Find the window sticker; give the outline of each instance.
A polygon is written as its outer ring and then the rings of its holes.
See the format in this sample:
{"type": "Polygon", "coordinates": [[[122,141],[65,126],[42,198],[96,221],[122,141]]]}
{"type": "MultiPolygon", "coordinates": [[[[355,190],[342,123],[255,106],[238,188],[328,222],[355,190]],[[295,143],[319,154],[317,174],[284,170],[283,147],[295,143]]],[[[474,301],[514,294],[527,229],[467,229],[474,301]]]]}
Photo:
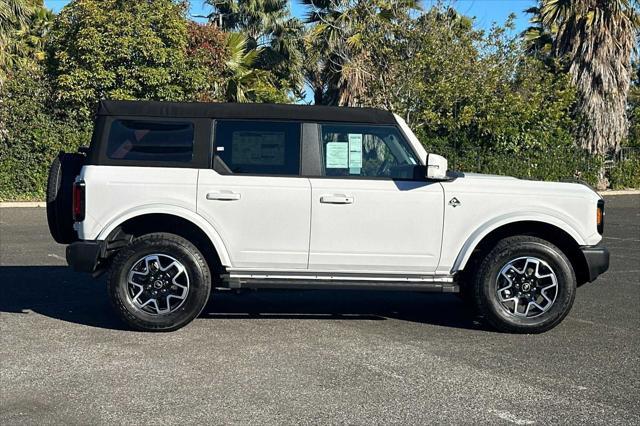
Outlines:
{"type": "Polygon", "coordinates": [[[262,131],[258,132],[252,131],[238,131],[233,133],[232,140],[232,160],[233,164],[280,166],[285,164],[285,136],[284,132],[270,132],[262,131]]]}
{"type": "Polygon", "coordinates": [[[348,134],[349,146],[349,164],[350,174],[360,174],[362,166],[363,154],[362,150],[363,146],[363,134],[348,134]]]}
{"type": "Polygon", "coordinates": [[[345,142],[330,142],[326,144],[326,168],[348,168],[349,162],[349,144],[345,142]]]}

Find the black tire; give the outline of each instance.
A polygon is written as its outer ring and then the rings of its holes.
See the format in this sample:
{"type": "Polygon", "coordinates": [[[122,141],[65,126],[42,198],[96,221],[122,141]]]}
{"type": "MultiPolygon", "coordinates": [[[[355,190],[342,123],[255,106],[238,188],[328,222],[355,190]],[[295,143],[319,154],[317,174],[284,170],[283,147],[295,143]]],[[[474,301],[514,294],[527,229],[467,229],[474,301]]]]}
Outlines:
{"type": "Polygon", "coordinates": [[[574,302],[576,290],[576,279],[574,270],[569,260],[559,248],[547,241],[539,238],[528,236],[513,236],[501,240],[487,254],[474,275],[473,280],[474,298],[478,314],[497,330],[512,333],[540,333],[550,330],[559,324],[569,312],[574,302]],[[547,263],[555,274],[557,282],[557,292],[554,301],[546,312],[538,313],[536,317],[528,318],[515,315],[502,305],[497,293],[498,287],[498,277],[503,267],[513,260],[522,257],[534,257],[547,263]]]}
{"type": "Polygon", "coordinates": [[[203,255],[192,243],[177,235],[165,233],[154,233],[141,236],[133,240],[131,244],[119,252],[112,263],[107,282],[109,295],[113,306],[122,320],[133,329],[141,331],[159,332],[176,330],[186,325],[198,316],[205,306],[211,293],[211,275],[209,267],[203,255]],[[128,291],[129,286],[127,282],[129,271],[139,260],[150,254],[159,254],[170,256],[184,265],[189,282],[188,293],[182,304],[175,311],[161,315],[148,313],[135,305],[128,291]]]}
{"type": "Polygon", "coordinates": [[[73,228],[72,199],[73,183],[80,172],[85,160],[84,155],[80,154],[60,153],[53,161],[50,167],[47,186],[47,219],[50,232],[55,241],[61,244],[69,244],[77,240],[77,234],[73,228]]]}

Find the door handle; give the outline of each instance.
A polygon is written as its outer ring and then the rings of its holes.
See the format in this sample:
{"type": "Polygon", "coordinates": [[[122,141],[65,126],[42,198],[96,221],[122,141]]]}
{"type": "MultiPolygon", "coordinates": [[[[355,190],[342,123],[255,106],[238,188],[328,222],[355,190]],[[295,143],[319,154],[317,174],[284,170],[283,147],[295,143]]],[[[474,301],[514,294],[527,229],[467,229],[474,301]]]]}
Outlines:
{"type": "Polygon", "coordinates": [[[224,191],[206,193],[206,199],[209,200],[232,201],[241,200],[241,194],[230,191],[226,191],[222,190],[224,191]]]}
{"type": "Polygon", "coordinates": [[[322,203],[331,204],[353,204],[354,202],[354,197],[350,196],[342,195],[325,195],[320,198],[320,202],[322,203]]]}

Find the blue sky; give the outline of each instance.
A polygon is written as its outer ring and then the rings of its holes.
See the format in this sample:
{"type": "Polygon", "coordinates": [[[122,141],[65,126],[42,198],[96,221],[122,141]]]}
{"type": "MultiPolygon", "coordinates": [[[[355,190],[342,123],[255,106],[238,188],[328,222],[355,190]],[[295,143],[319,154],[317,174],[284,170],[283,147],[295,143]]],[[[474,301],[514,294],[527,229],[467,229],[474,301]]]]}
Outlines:
{"type": "MultiPolygon", "coordinates": [[[[528,21],[528,16],[522,11],[536,4],[536,0],[456,0],[452,2],[459,12],[465,15],[475,17],[477,26],[485,29],[490,27],[493,22],[503,23],[511,12],[516,14],[516,30],[520,31],[527,27],[528,21]]],[[[69,2],[69,0],[45,0],[46,6],[52,9],[56,12],[69,2]]],[[[192,15],[197,15],[206,14],[206,10],[202,6],[203,0],[192,0],[192,15]]],[[[292,0],[292,10],[295,16],[304,16],[305,10],[296,0],[292,0]]],[[[423,7],[427,8],[437,0],[422,0],[423,7]]]]}

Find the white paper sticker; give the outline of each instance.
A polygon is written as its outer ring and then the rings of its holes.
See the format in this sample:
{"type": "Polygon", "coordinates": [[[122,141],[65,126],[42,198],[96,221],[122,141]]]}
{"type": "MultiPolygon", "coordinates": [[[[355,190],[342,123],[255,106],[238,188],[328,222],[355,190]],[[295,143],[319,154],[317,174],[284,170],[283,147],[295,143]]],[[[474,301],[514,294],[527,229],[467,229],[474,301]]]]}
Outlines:
{"type": "Polygon", "coordinates": [[[362,151],[363,145],[363,134],[349,134],[349,168],[361,168],[363,155],[362,151]]]}
{"type": "Polygon", "coordinates": [[[216,151],[220,152],[224,151],[225,147],[223,146],[219,146],[215,148],[218,150],[216,151]]]}
{"type": "Polygon", "coordinates": [[[360,174],[362,166],[363,158],[363,134],[349,134],[349,164],[350,174],[360,174]]]}
{"type": "Polygon", "coordinates": [[[348,168],[349,158],[349,148],[348,143],[344,142],[330,142],[326,144],[326,168],[348,168]]]}

